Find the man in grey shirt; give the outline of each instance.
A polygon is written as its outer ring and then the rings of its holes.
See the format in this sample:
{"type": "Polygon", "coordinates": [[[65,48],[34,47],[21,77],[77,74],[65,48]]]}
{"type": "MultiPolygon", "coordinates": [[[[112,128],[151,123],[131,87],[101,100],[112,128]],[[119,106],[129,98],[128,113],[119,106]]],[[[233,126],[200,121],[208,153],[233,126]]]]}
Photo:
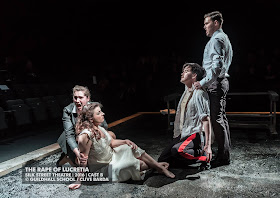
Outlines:
{"type": "Polygon", "coordinates": [[[159,162],[166,162],[170,163],[170,167],[178,167],[186,168],[187,165],[199,162],[202,163],[202,168],[212,159],[211,140],[211,126],[210,117],[209,100],[207,92],[202,89],[196,90],[193,85],[196,80],[201,80],[205,72],[201,66],[195,63],[184,63],[180,82],[185,85],[185,90],[181,97],[177,108],[174,126],[173,142],[165,148],[158,159],[159,162]],[[203,129],[205,133],[205,139],[203,133],[203,129]]]}
{"type": "MultiPolygon", "coordinates": [[[[75,129],[76,121],[78,116],[82,110],[83,106],[90,103],[90,92],[88,88],[83,86],[76,85],[73,89],[73,103],[70,104],[63,109],[63,118],[62,116],[63,126],[64,130],[57,141],[60,146],[62,150],[62,154],[56,164],[57,166],[61,166],[68,162],[73,166],[77,166],[76,159],[80,163],[87,163],[87,156],[83,156],[78,149],[78,145],[76,141],[76,134],[75,129]]],[[[106,129],[109,129],[105,119],[104,122],[100,125],[106,129]]],[[[109,131],[109,133],[115,140],[116,136],[113,132],[109,131]]]]}
{"type": "Polygon", "coordinates": [[[226,103],[226,96],[229,89],[229,83],[227,77],[229,77],[228,72],[232,59],[233,53],[231,44],[229,39],[227,35],[223,32],[222,28],[223,20],[222,14],[218,10],[204,15],[204,28],[206,31],[206,36],[211,37],[207,44],[204,50],[203,61],[203,66],[206,71],[206,76],[200,81],[194,83],[195,89],[206,88],[209,96],[210,102],[210,115],[216,141],[218,145],[218,153],[216,158],[211,164],[212,167],[227,165],[230,163],[230,134],[228,122],[225,111],[226,103]]]}

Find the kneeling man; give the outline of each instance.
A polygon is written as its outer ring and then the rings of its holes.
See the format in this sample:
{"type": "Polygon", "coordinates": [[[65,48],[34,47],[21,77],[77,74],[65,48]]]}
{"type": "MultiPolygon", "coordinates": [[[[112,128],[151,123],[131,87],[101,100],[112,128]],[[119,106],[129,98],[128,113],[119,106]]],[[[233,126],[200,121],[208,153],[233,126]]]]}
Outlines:
{"type": "Polygon", "coordinates": [[[181,97],[177,108],[174,126],[173,142],[165,148],[158,160],[160,162],[166,161],[170,163],[170,167],[184,167],[189,164],[200,162],[205,165],[212,159],[211,138],[211,128],[209,104],[209,99],[206,91],[202,89],[195,89],[194,82],[201,80],[205,74],[205,70],[199,65],[195,63],[184,63],[180,80],[185,86],[185,90],[181,97]],[[203,131],[205,132],[205,136],[203,135],[203,131]]]}

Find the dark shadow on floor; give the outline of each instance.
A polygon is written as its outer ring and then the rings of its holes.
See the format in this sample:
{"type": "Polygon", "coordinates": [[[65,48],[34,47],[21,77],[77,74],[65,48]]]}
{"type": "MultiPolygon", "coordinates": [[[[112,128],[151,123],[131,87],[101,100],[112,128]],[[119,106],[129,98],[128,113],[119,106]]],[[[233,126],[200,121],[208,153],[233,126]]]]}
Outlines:
{"type": "Polygon", "coordinates": [[[169,178],[162,174],[160,174],[151,169],[146,172],[143,180],[139,181],[135,181],[131,180],[121,183],[131,184],[142,185],[146,185],[150,187],[159,188],[166,185],[173,183],[179,180],[193,180],[200,179],[200,176],[197,174],[200,172],[197,166],[193,167],[191,167],[191,166],[186,169],[172,168],[168,169],[173,173],[174,173],[176,177],[174,178],[169,178]]]}

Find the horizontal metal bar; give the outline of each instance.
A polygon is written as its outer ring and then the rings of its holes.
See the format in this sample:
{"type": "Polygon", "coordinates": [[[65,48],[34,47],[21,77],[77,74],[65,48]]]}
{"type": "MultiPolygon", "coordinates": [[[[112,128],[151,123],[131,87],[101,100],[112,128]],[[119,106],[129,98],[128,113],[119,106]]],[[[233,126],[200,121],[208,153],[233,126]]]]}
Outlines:
{"type": "Polygon", "coordinates": [[[261,117],[265,118],[269,117],[273,117],[273,114],[264,115],[260,114],[227,114],[227,117],[261,117]]]}
{"type": "MultiPolygon", "coordinates": [[[[264,115],[269,114],[270,114],[270,112],[226,112],[226,114],[266,114],[264,115]]],[[[280,112],[276,112],[276,114],[280,114],[280,112]]],[[[275,112],[271,113],[271,114],[275,114],[273,113],[275,112]]]]}

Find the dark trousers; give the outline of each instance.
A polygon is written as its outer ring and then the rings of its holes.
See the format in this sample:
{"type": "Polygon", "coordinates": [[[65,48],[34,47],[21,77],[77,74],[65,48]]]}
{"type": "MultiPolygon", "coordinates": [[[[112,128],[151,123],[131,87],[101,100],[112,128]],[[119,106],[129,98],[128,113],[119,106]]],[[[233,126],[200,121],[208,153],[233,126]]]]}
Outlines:
{"type": "Polygon", "coordinates": [[[158,160],[160,162],[168,162],[170,165],[170,167],[178,167],[186,168],[186,166],[194,163],[201,162],[206,162],[206,157],[204,153],[202,153],[201,139],[199,133],[196,133],[191,135],[181,139],[180,140],[180,136],[174,139],[171,144],[168,145],[163,151],[160,156],[158,160]]]}
{"type": "Polygon", "coordinates": [[[177,136],[179,137],[173,139],[172,142],[167,145],[162,152],[159,158],[158,157],[158,162],[168,162],[171,167],[173,163],[176,164],[175,162],[176,160],[172,155],[171,151],[172,147],[180,141],[181,136],[177,136]]]}
{"type": "Polygon", "coordinates": [[[217,157],[222,160],[229,160],[230,156],[229,152],[231,143],[230,138],[230,134],[228,122],[226,115],[225,109],[226,107],[226,96],[229,89],[229,83],[227,78],[218,78],[212,85],[208,87],[207,91],[209,96],[210,102],[210,113],[211,121],[215,137],[215,141],[217,142],[218,146],[218,155],[217,157]]]}

